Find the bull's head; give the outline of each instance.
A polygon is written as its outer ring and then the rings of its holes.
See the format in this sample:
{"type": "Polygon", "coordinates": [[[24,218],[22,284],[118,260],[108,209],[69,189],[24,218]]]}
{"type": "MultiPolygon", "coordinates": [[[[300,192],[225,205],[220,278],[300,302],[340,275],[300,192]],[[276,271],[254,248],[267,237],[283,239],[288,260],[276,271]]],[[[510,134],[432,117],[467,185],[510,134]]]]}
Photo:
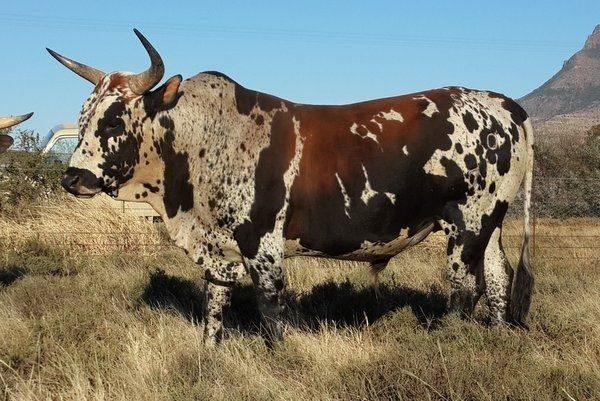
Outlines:
{"type": "MultiPolygon", "coordinates": [[[[19,116],[11,117],[0,117],[0,130],[3,129],[9,128],[22,122],[30,118],[34,114],[30,113],[28,114],[19,116]]],[[[8,135],[2,134],[0,136],[0,153],[4,152],[12,145],[14,141],[12,137],[8,135]]]]}
{"type": "Polygon", "coordinates": [[[146,159],[153,149],[152,144],[152,121],[157,112],[171,108],[177,100],[181,76],[178,75],[168,80],[165,84],[153,91],[153,87],[160,82],[164,74],[164,64],[158,52],[138,30],[133,30],[148,53],[151,61],[151,67],[142,73],[116,72],[107,74],[99,70],[69,59],[49,49],[50,54],[62,64],[95,86],[94,90],[82,107],[79,122],[79,142],[71,158],[70,163],[62,179],[62,185],[69,192],[79,197],[91,197],[102,191],[114,196],[118,195],[120,189],[130,181],[139,167],[148,164],[146,159]]]}

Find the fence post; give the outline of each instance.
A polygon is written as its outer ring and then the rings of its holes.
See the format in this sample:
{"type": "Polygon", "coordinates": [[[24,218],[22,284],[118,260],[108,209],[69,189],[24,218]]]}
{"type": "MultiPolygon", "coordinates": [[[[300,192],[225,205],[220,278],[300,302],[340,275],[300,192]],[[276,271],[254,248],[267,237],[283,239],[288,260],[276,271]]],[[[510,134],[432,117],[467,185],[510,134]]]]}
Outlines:
{"type": "Polygon", "coordinates": [[[532,180],[532,201],[531,210],[533,227],[532,230],[532,257],[535,258],[536,254],[536,236],[537,216],[537,209],[536,204],[537,198],[535,188],[536,190],[536,180],[535,175],[532,180]]]}

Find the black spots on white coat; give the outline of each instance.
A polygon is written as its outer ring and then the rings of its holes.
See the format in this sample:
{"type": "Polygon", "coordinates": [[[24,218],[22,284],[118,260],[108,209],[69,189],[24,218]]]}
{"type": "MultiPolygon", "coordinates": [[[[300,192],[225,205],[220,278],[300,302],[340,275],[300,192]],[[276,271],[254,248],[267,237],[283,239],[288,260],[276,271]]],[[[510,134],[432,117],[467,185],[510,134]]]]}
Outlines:
{"type": "Polygon", "coordinates": [[[465,125],[469,132],[473,132],[479,128],[479,126],[477,122],[473,116],[471,112],[467,111],[461,116],[463,117],[463,121],[465,125]]]}
{"type": "Polygon", "coordinates": [[[189,156],[187,152],[179,152],[174,150],[175,132],[174,122],[169,117],[160,117],[159,122],[165,129],[164,137],[155,144],[157,150],[160,149],[160,156],[164,163],[164,181],[163,179],[164,192],[163,199],[167,216],[170,218],[174,217],[179,211],[187,211],[192,209],[194,204],[194,186],[191,181],[190,176],[189,156]]]}
{"type": "Polygon", "coordinates": [[[139,153],[141,140],[141,135],[134,132],[125,130],[125,124],[123,119],[126,109],[126,104],[121,101],[114,101],[106,110],[102,118],[98,120],[95,135],[99,140],[102,151],[102,161],[97,165],[102,171],[103,177],[108,177],[110,182],[111,180],[115,186],[120,186],[133,177],[135,166],[139,163],[140,157],[139,153]]]}
{"type": "Polygon", "coordinates": [[[284,175],[293,159],[296,148],[296,139],[292,114],[285,112],[278,112],[274,115],[271,125],[271,131],[270,144],[260,152],[255,174],[255,185],[254,198],[248,218],[234,230],[234,237],[243,255],[250,258],[256,256],[261,238],[268,232],[273,232],[277,215],[284,205],[286,190],[284,180],[284,175]]]}

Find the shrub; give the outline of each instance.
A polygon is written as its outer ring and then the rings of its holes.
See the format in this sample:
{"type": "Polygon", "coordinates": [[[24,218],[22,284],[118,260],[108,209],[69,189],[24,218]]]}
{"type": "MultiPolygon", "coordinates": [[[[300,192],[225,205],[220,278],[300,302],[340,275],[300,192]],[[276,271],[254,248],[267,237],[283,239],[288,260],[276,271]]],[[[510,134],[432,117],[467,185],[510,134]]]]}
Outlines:
{"type": "Polygon", "coordinates": [[[567,217],[600,216],[600,125],[595,125],[589,129],[582,140],[564,137],[552,142],[538,141],[535,154],[536,160],[534,175],[536,179],[535,188],[535,195],[536,213],[540,216],[563,218],[567,217]]]}
{"type": "Polygon", "coordinates": [[[16,215],[25,208],[41,199],[49,198],[60,189],[60,178],[65,166],[42,153],[38,136],[32,131],[17,131],[14,150],[0,155],[0,213],[7,215],[16,215]]]}

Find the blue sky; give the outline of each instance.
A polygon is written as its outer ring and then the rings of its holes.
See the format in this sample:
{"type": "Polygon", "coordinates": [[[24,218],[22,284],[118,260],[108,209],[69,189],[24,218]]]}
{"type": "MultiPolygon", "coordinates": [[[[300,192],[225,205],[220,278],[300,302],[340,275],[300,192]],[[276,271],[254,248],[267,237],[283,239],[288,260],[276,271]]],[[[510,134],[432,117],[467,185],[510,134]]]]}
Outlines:
{"type": "Polygon", "coordinates": [[[600,19],[600,1],[447,1],[412,2],[398,1],[267,1],[259,2],[237,1],[206,2],[124,1],[4,1],[0,13],[0,34],[2,46],[0,114],[19,114],[34,110],[36,116],[22,126],[44,133],[57,123],[76,121],[81,105],[92,89],[88,83],[62,67],[45,52],[44,47],[49,47],[69,57],[107,71],[140,71],[147,67],[147,56],[132,32],[133,27],[140,29],[158,49],[165,61],[168,77],[179,73],[187,77],[206,70],[219,70],[246,86],[295,101],[309,103],[346,103],[411,92],[447,85],[459,85],[498,91],[517,98],[534,89],[554,74],[568,57],[579,49],[600,19]]]}

